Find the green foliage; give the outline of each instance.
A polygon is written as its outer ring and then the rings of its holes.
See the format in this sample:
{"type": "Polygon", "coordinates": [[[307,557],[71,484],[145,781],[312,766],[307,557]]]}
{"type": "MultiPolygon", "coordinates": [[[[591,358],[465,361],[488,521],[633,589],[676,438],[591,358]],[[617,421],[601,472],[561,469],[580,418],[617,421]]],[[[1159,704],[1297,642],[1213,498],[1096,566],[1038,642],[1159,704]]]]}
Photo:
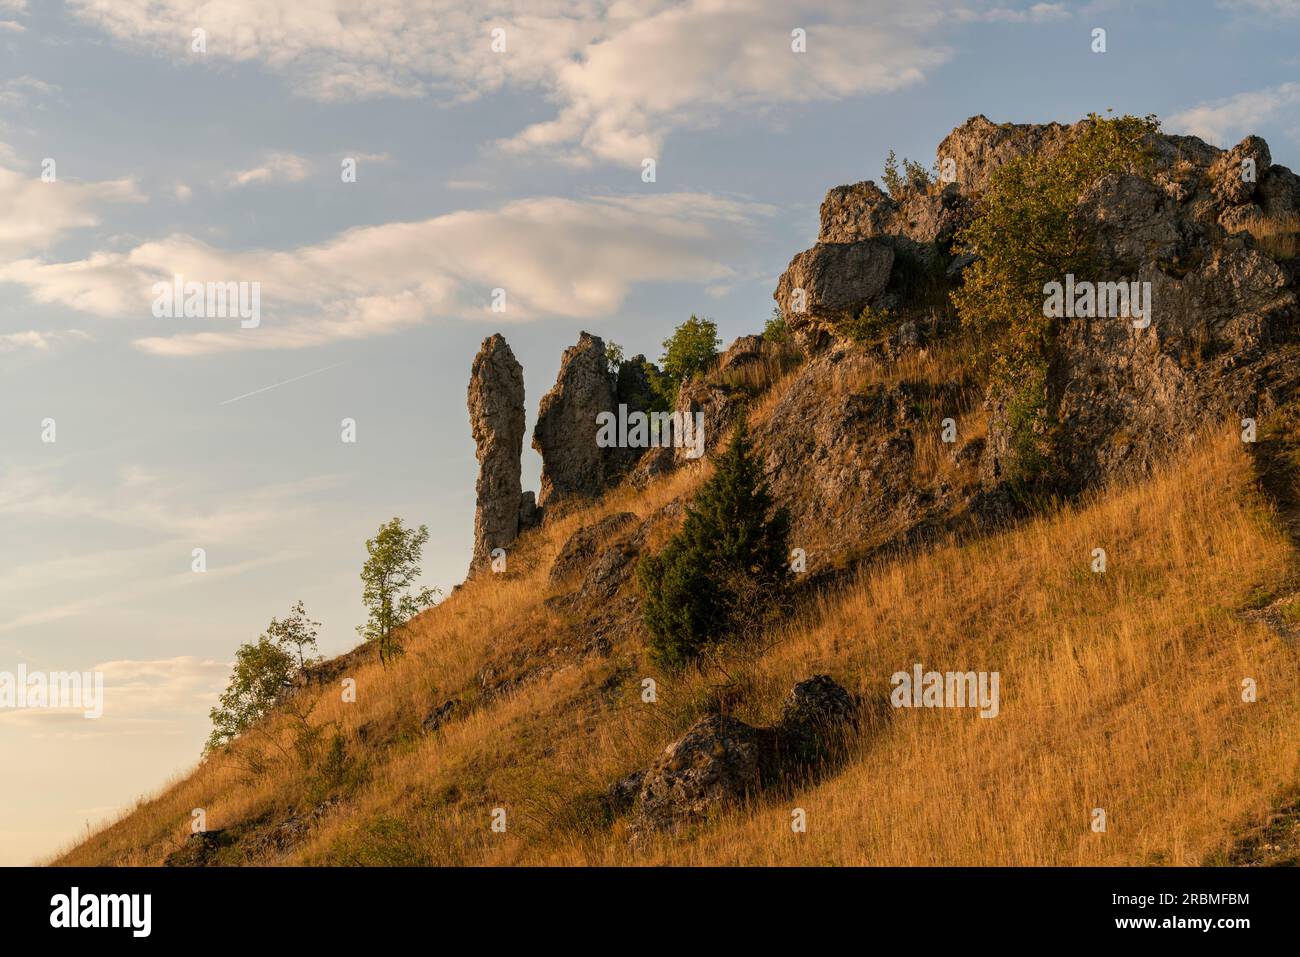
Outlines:
{"type": "Polygon", "coordinates": [[[930,171],[920,163],[904,158],[902,162],[902,172],[899,171],[899,163],[895,151],[890,149],[885,162],[882,180],[888,193],[896,199],[909,189],[926,190],[933,181],[930,171]]]}
{"type": "Polygon", "coordinates": [[[296,655],[298,669],[318,659],[316,642],[320,622],[313,621],[306,614],[303,602],[299,600],[291,609],[290,614],[283,620],[273,618],[267,629],[266,634],[277,646],[296,655]]]}
{"type": "Polygon", "coordinates": [[[767,342],[778,345],[786,343],[789,339],[789,331],[785,320],[779,308],[774,307],[771,316],[766,323],[762,335],[763,339],[767,342]]]}
{"type": "Polygon", "coordinates": [[[721,344],[715,322],[692,315],[688,321],[676,327],[672,336],[663,342],[664,352],[660,362],[663,377],[658,384],[670,406],[675,403],[677,390],[686,379],[704,372],[716,358],[721,344]]]}
{"type": "Polygon", "coordinates": [[[869,305],[864,307],[858,316],[842,322],[839,327],[842,333],[852,341],[866,343],[876,342],[883,338],[894,325],[895,320],[891,311],[885,308],[874,309],[869,305]]]}
{"type": "Polygon", "coordinates": [[[689,663],[710,645],[732,637],[741,618],[748,610],[743,606],[760,596],[770,602],[779,597],[787,582],[789,518],[786,508],[775,509],[743,417],[738,420],[730,443],[715,463],[715,471],[687,509],[682,527],[659,554],[642,559],[637,574],[645,595],[644,620],[650,636],[651,655],[664,667],[679,668],[689,663]]]}
{"type": "Polygon", "coordinates": [[[952,297],[964,329],[970,333],[993,382],[1012,390],[1011,417],[1014,421],[1013,451],[1019,460],[1013,467],[1019,481],[1036,482],[1051,456],[1055,439],[1046,388],[1046,373],[1053,354],[1057,320],[1043,316],[1044,285],[1067,275],[1097,275],[1102,268],[1091,231],[1077,214],[1078,202],[1087,189],[1107,175],[1126,172],[1149,174],[1152,163],[1151,136],[1158,131],[1158,121],[1152,116],[1106,118],[1091,113],[1076,137],[1057,155],[1032,154],[1003,165],[994,173],[973,218],[958,234],[958,251],[974,253],[980,258],[964,271],[963,285],[952,297]]]}
{"type": "Polygon", "coordinates": [[[251,728],[277,703],[285,689],[290,687],[303,667],[315,660],[316,641],[320,624],[307,616],[303,602],[299,600],[284,619],[273,618],[256,643],[245,643],[237,648],[235,666],[227,688],[219,700],[219,705],[209,711],[214,728],[205,747],[206,752],[216,750],[251,728]]]}
{"type": "Polygon", "coordinates": [[[219,699],[219,705],[209,710],[213,728],[206,746],[207,752],[219,749],[250,728],[271,709],[285,689],[291,686],[297,667],[293,654],[263,634],[255,643],[241,644],[236,652],[236,660],[229,684],[219,699]]]}
{"type": "Polygon", "coordinates": [[[366,541],[367,559],[362,568],[363,600],[369,615],[367,622],[356,629],[362,638],[377,645],[382,663],[402,651],[397,630],[426,608],[432,605],[441,594],[439,589],[426,587],[414,592],[414,583],[421,573],[420,564],[423,546],[428,542],[429,532],[423,524],[417,529],[406,529],[398,517],[381,526],[375,537],[366,541]]]}
{"type": "Polygon", "coordinates": [[[625,356],[623,347],[611,341],[605,341],[605,354],[609,373],[613,376],[617,376],[619,369],[625,360],[625,356]]]}

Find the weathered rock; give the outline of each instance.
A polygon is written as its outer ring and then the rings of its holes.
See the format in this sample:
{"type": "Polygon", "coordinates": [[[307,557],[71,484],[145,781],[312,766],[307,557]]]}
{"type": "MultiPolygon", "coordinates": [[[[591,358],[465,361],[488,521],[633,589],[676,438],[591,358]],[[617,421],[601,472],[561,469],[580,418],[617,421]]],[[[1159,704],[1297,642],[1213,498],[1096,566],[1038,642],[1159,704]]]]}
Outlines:
{"type": "Polygon", "coordinates": [[[223,851],[234,846],[235,842],[234,836],[225,829],[213,829],[188,835],[180,848],[167,855],[164,861],[165,867],[199,867],[212,866],[220,862],[223,851]]]}
{"type": "Polygon", "coordinates": [[[943,408],[942,396],[911,396],[906,384],[830,387],[832,383],[872,382],[872,358],[852,346],[838,345],[812,358],[795,376],[765,421],[755,426],[754,435],[774,498],[790,508],[792,544],[818,543],[817,552],[809,552],[810,566],[821,561],[823,554],[840,555],[905,532],[925,519],[929,509],[928,492],[915,480],[913,430],[913,408],[923,400],[943,408]]]}
{"type": "Polygon", "coordinates": [[[779,724],[785,730],[803,732],[809,729],[815,730],[840,727],[855,722],[859,704],[850,693],[826,674],[819,674],[794,685],[782,704],[779,724]]]}
{"type": "Polygon", "coordinates": [[[459,703],[457,699],[449,699],[439,706],[433,708],[421,723],[422,730],[426,733],[430,733],[436,730],[448,721],[453,715],[459,703]]]}
{"type": "Polygon", "coordinates": [[[544,509],[551,503],[576,495],[587,496],[599,493],[607,484],[607,451],[597,445],[599,413],[616,411],[616,402],[603,340],[583,331],[577,344],[565,350],[555,386],[542,398],[531,444],[543,459],[538,506],[544,509]]]}
{"type": "Polygon", "coordinates": [[[635,816],[630,829],[636,839],[654,832],[676,833],[686,826],[703,821],[720,808],[757,794],[762,786],[774,742],[770,731],[753,727],[730,716],[710,714],[693,725],[684,736],[667,747],[660,758],[644,775],[635,816]]]}
{"type": "Polygon", "coordinates": [[[1188,243],[1179,227],[1175,203],[1151,181],[1135,175],[1125,174],[1104,177],[1085,193],[1078,204],[1081,218],[1095,227],[1102,254],[1112,264],[1134,268],[1144,260],[1156,261],[1176,259],[1188,243]]]}
{"type": "Polygon", "coordinates": [[[498,334],[486,338],[473,362],[468,393],[468,409],[480,468],[476,486],[475,530],[471,574],[488,563],[493,549],[508,547],[518,535],[524,502],[521,484],[521,455],[525,420],[523,371],[504,338],[498,334]]]}
{"type": "Polygon", "coordinates": [[[808,769],[828,756],[826,746],[856,724],[860,703],[827,675],[819,675],[795,685],[783,704],[780,722],[771,728],[756,728],[728,715],[712,713],[698,720],[681,738],[669,745],[651,768],[620,780],[607,793],[613,807],[628,807],[628,793],[639,782],[639,794],[630,828],[634,843],[656,832],[672,833],[705,820],[724,807],[751,798],[789,772],[808,769]]]}
{"type": "Polygon", "coordinates": [[[1052,153],[1061,149],[1069,140],[1073,128],[1058,123],[1040,124],[995,124],[983,115],[977,115],[953,131],[938,145],[937,156],[941,172],[949,160],[952,180],[961,192],[968,195],[981,192],[986,189],[993,173],[1006,163],[1034,152],[1052,153]]]}
{"type": "Polygon", "coordinates": [[[629,526],[638,517],[632,512],[620,512],[608,515],[591,525],[581,527],[570,536],[562,547],[553,564],[549,574],[550,580],[554,585],[588,569],[601,544],[629,526]]]}
{"type": "Polygon", "coordinates": [[[764,352],[764,339],[758,335],[745,335],[737,338],[724,352],[718,360],[718,372],[723,373],[760,360],[764,352]]]}
{"type": "Polygon", "coordinates": [[[820,207],[820,229],[817,242],[822,243],[848,244],[888,235],[895,231],[895,223],[898,207],[894,200],[871,181],[836,187],[829,190],[820,207]]]}
{"type": "Polygon", "coordinates": [[[613,813],[618,814],[624,813],[633,807],[640,793],[647,771],[641,768],[620,779],[608,788],[605,795],[606,804],[613,813]]]}
{"type": "Polygon", "coordinates": [[[894,250],[888,245],[873,240],[843,244],[821,243],[795,256],[781,277],[774,295],[786,323],[798,342],[807,349],[815,346],[840,322],[857,316],[863,308],[877,301],[887,287],[894,260],[894,250]]]}
{"type": "Polygon", "coordinates": [[[1212,182],[1211,190],[1216,199],[1224,205],[1238,205],[1248,202],[1254,194],[1260,180],[1267,172],[1271,165],[1271,155],[1267,144],[1261,137],[1250,135],[1230,150],[1217,157],[1208,171],[1212,182]]]}
{"type": "Polygon", "coordinates": [[[739,391],[727,385],[696,377],[688,380],[679,387],[674,414],[682,425],[681,435],[674,434],[672,453],[678,464],[688,461],[697,461],[721,447],[719,443],[723,432],[731,426],[744,397],[739,391]]]}

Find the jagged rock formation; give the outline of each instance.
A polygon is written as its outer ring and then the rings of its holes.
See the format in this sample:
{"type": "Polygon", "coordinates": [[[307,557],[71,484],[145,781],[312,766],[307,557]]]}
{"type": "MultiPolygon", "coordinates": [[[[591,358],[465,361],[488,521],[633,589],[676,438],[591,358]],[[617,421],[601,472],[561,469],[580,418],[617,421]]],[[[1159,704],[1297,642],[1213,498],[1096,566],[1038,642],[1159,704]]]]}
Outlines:
{"type": "Polygon", "coordinates": [[[606,452],[597,445],[597,415],[617,409],[603,339],[582,331],[577,345],[565,349],[555,385],[541,400],[532,443],[543,459],[538,506],[544,508],[550,503],[574,495],[595,495],[606,485],[606,452]]]}
{"type": "Polygon", "coordinates": [[[468,395],[468,409],[480,470],[476,485],[474,548],[470,570],[471,574],[489,563],[492,549],[509,547],[518,535],[522,523],[525,527],[535,520],[532,492],[523,493],[521,485],[521,455],[525,421],[523,372],[505,339],[497,334],[485,339],[472,364],[468,395]]]}
{"type": "Polygon", "coordinates": [[[634,468],[647,451],[647,447],[611,445],[603,448],[598,444],[598,416],[606,411],[618,415],[622,405],[627,415],[647,410],[654,397],[650,382],[653,365],[640,355],[621,362],[616,375],[611,375],[603,339],[582,331],[577,344],[565,350],[555,386],[541,400],[532,446],[542,455],[543,464],[538,507],[553,506],[576,497],[597,495],[634,468]]]}
{"type": "MultiPolygon", "coordinates": [[[[1060,427],[1059,469],[1074,491],[1112,476],[1138,473],[1169,452],[1199,426],[1229,416],[1258,417],[1298,390],[1296,263],[1272,259],[1242,227],[1261,216],[1282,217],[1300,210],[1300,177],[1273,162],[1266,142],[1252,135],[1230,150],[1221,150],[1192,136],[1154,136],[1154,171],[1150,178],[1129,175],[1105,177],[1079,201],[1079,219],[1093,226],[1106,274],[1081,279],[1151,283],[1152,321],[1145,329],[1115,318],[1063,322],[1047,379],[1047,400],[1060,427]]],[[[822,205],[818,244],[794,258],[773,294],[788,325],[805,351],[815,355],[835,341],[838,325],[866,307],[907,305],[907,277],[918,265],[955,283],[974,255],[953,256],[952,241],[999,166],[1035,151],[1054,153],[1068,145],[1079,124],[997,124],[977,115],[947,136],[937,148],[941,183],[909,185],[891,197],[869,181],[830,189],[822,205]]],[[[773,427],[788,449],[769,453],[769,467],[780,484],[783,463],[808,462],[801,477],[813,485],[846,483],[868,455],[850,425],[834,426],[851,440],[837,452],[816,434],[832,427],[833,413],[810,407],[808,436],[773,427]]],[[[987,395],[990,432],[981,463],[988,486],[1002,482],[1010,435],[1006,395],[987,395]]],[[[891,335],[887,349],[918,344],[925,337],[905,323],[891,335]]],[[[899,434],[893,444],[901,453],[908,445],[899,434]]]]}
{"type": "Polygon", "coordinates": [[[782,313],[797,338],[809,348],[824,344],[827,334],[837,321],[855,316],[865,307],[877,301],[886,288],[894,260],[894,250],[888,245],[871,241],[844,243],[819,243],[812,248],[796,255],[779,281],[775,296],[782,313]]]}

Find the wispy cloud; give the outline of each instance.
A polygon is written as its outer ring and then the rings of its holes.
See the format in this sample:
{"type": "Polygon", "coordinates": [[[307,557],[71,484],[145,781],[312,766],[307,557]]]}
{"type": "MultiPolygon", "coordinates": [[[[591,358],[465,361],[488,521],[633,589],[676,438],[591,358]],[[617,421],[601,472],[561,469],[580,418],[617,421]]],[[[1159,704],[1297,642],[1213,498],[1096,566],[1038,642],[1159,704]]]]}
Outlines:
{"type": "Polygon", "coordinates": [[[229,183],[232,187],[237,188],[255,184],[264,184],[277,181],[286,182],[298,182],[307,178],[312,168],[310,162],[304,158],[293,153],[276,152],[268,154],[257,166],[231,174],[229,183]]]}
{"type": "Polygon", "coordinates": [[[548,316],[597,318],[615,310],[635,283],[676,281],[709,284],[729,279],[758,222],[774,212],[770,206],[704,194],[646,194],[573,199],[546,197],[515,201],[495,209],[459,211],[421,221],[351,229],[324,243],[281,251],[226,251],[181,234],[141,245],[124,253],[99,252],[76,262],[47,263],[30,258],[0,267],[0,280],[23,284],[36,302],[62,304],[101,316],[133,316],[168,325],[176,334],[146,336],[135,341],[140,350],[159,355],[190,356],[237,350],[303,348],[385,334],[438,317],[524,321],[548,316]],[[196,332],[181,321],[151,318],[152,285],[177,274],[195,281],[260,282],[263,320],[256,330],[204,320],[196,332]],[[505,312],[492,311],[493,289],[505,289],[505,312]]]}
{"type": "Polygon", "coordinates": [[[1241,93],[1225,98],[1202,103],[1171,116],[1164,125],[1170,131],[1186,131],[1220,147],[1231,146],[1245,135],[1256,131],[1266,123],[1281,122],[1288,135],[1300,138],[1300,82],[1286,82],[1277,86],[1241,93]]]}
{"type": "Polygon", "coordinates": [[[610,162],[632,166],[658,154],[671,131],[712,125],[722,112],[758,113],[766,109],[892,92],[921,82],[951,55],[944,36],[974,19],[1044,22],[1066,15],[1060,3],[1011,4],[968,0],[830,0],[798,13],[766,0],[688,0],[676,3],[585,0],[506,0],[490,5],[419,0],[373,0],[302,14],[299,0],[248,0],[213,5],[202,0],[114,0],[69,0],[77,16],[123,42],[185,60],[176,39],[200,25],[208,34],[205,60],[257,61],[285,75],[299,93],[322,101],[385,96],[469,99],[502,89],[540,92],[556,104],[556,115],[500,141],[508,151],[550,153],[570,163],[610,162]],[[807,53],[792,50],[792,29],[807,31],[807,53]]]}

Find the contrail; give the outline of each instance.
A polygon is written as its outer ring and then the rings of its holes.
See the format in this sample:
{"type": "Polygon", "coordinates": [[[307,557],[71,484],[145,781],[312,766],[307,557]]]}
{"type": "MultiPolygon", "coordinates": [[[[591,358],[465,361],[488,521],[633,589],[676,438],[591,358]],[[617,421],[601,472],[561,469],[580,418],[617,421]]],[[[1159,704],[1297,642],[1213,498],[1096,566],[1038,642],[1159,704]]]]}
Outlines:
{"type": "Polygon", "coordinates": [[[336,363],[336,364],[325,367],[249,392],[223,401],[218,405],[226,405],[270,390],[338,367],[345,363],[336,363]]]}

